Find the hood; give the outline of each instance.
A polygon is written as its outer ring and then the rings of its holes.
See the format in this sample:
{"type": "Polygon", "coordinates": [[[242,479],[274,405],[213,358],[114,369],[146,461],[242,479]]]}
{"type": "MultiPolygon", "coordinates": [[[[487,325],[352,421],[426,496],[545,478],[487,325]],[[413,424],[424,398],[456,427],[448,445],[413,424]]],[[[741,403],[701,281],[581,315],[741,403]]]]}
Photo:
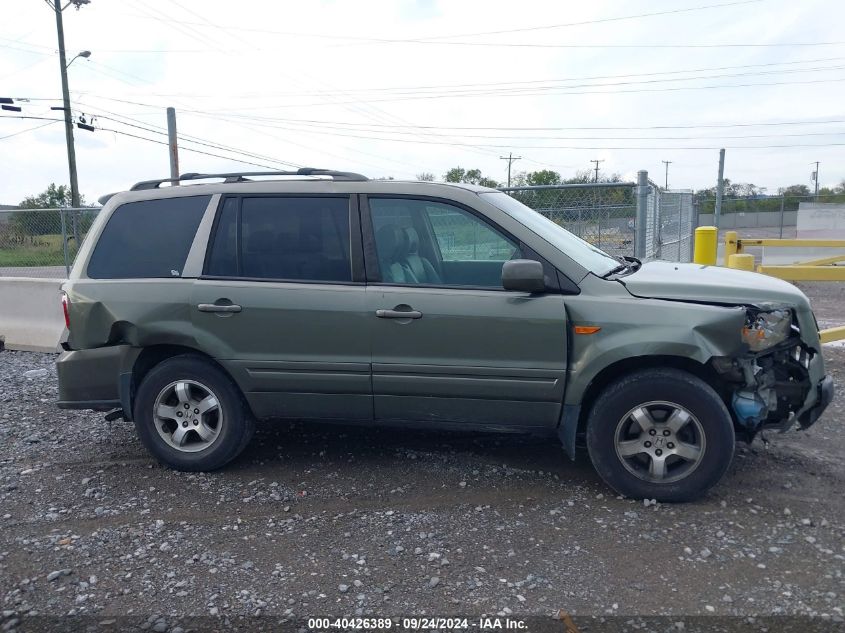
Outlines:
{"type": "Polygon", "coordinates": [[[768,303],[781,303],[800,308],[809,308],[808,298],[798,288],[788,282],[758,273],[714,266],[653,261],[644,264],[634,273],[619,279],[631,294],[637,297],[713,303],[758,305],[768,303]]]}

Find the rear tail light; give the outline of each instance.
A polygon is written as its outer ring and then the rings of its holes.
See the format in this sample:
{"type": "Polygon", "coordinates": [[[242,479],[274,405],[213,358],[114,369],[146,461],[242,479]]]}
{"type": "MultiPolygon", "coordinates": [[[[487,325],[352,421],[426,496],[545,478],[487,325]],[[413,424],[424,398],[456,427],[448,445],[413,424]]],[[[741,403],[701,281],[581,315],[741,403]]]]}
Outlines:
{"type": "Polygon", "coordinates": [[[69,304],[69,299],[66,293],[62,292],[61,300],[63,312],[65,323],[66,328],[70,329],[69,304]]]}

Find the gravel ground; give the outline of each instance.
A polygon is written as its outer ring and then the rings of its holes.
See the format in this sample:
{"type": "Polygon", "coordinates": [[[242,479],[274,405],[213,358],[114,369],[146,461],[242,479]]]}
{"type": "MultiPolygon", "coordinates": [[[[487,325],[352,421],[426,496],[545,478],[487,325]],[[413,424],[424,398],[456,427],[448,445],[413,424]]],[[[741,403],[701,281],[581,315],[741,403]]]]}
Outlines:
{"type": "MultiPolygon", "coordinates": [[[[844,400],[839,394],[823,418],[809,431],[776,436],[741,447],[725,480],[699,502],[681,505],[648,504],[619,498],[600,482],[585,456],[571,463],[554,442],[513,436],[434,433],[297,424],[263,423],[245,454],[223,471],[210,474],[180,474],[157,465],[141,448],[131,424],[105,421],[100,414],[56,410],[55,355],[0,351],[0,582],[4,627],[14,629],[22,616],[96,616],[95,621],[110,623],[109,617],[129,615],[150,630],[171,630],[177,616],[265,616],[298,618],[324,615],[483,614],[548,616],[560,609],[579,616],[649,615],[688,616],[813,615],[826,626],[841,627],[845,605],[844,400]]],[[[803,289],[816,298],[820,321],[836,321],[845,288],[808,284],[803,289]]],[[[840,385],[845,368],[845,348],[825,347],[829,372],[840,385]]]]}

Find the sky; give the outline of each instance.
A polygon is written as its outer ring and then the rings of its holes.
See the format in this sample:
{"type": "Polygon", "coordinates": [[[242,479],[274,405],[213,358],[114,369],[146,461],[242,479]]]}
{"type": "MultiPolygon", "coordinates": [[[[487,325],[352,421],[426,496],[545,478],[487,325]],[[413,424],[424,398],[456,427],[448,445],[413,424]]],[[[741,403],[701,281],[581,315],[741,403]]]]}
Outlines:
{"type": "MultiPolygon", "coordinates": [[[[181,172],[213,172],[318,167],[360,172],[368,176],[412,179],[425,171],[440,179],[450,167],[475,168],[504,183],[508,162],[499,157],[514,153],[513,172],[553,169],[567,178],[598,163],[602,172],[633,180],[640,169],[662,185],[669,160],[669,188],[700,189],[716,185],[719,147],[726,147],[726,178],[767,188],[768,194],[793,183],[813,186],[810,177],[818,160],[821,186],[833,186],[845,179],[845,3],[828,0],[690,0],[577,2],[473,0],[274,0],[92,0],[78,11],[71,5],[63,13],[68,60],[85,49],[92,55],[73,60],[68,70],[73,117],[96,127],[94,131],[75,129],[80,190],[89,202],[141,180],[169,175],[165,107],[176,107],[181,172]]],[[[0,203],[14,204],[54,183],[69,183],[64,128],[60,121],[61,91],[55,16],[47,0],[3,0],[4,18],[0,23],[0,97],[11,97],[22,112],[0,111],[0,203]]]]}

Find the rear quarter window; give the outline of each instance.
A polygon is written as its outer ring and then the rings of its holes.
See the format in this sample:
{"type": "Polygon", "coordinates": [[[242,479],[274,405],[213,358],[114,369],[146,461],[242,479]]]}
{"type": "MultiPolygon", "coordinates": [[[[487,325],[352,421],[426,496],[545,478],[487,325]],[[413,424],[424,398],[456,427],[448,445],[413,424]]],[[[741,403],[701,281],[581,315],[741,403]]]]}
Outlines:
{"type": "Polygon", "coordinates": [[[210,200],[210,196],[190,196],[125,203],[113,212],[100,236],[87,266],[88,278],[101,279],[161,278],[180,277],[199,224],[210,200]]]}

